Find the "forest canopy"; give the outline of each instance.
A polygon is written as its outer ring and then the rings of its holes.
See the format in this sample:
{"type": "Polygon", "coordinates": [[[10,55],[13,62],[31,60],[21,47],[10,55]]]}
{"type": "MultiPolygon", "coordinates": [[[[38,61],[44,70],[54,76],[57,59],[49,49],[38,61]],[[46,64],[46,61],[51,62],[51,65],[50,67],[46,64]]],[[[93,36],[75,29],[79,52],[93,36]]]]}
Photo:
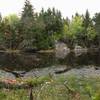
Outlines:
{"type": "Polygon", "coordinates": [[[72,16],[71,21],[68,17],[64,18],[59,10],[57,10],[54,8],[49,8],[46,10],[45,11],[43,7],[39,13],[38,13],[34,11],[34,7],[32,5],[29,0],[26,0],[20,17],[15,14],[12,14],[2,18],[2,14],[0,14],[0,49],[4,48],[5,49],[25,49],[30,48],[45,49],[49,49],[54,48],[55,42],[56,41],[61,41],[65,43],[68,47],[73,48],[76,46],[74,45],[79,45],[83,47],[92,48],[96,47],[100,48],[100,13],[96,13],[92,19],[90,16],[90,14],[88,10],[85,11],[87,12],[83,15],[81,15],[77,13],[72,16]]]}

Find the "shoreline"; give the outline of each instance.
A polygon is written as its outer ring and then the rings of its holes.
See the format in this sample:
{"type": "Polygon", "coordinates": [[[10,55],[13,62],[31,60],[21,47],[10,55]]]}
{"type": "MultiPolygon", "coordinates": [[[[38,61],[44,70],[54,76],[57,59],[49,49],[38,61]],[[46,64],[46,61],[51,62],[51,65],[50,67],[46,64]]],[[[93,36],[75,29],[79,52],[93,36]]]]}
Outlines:
{"type": "MultiPolygon", "coordinates": [[[[10,49],[5,49],[7,50],[0,50],[0,53],[52,53],[56,51],[55,49],[51,49],[43,50],[38,50],[34,51],[34,50],[30,52],[31,51],[18,50],[19,49],[14,50],[10,49]]],[[[70,52],[89,52],[87,51],[91,52],[89,51],[94,52],[98,52],[99,50],[99,48],[86,48],[88,49],[84,48],[83,49],[79,49],[75,50],[73,49],[71,50],[70,48],[70,52]]]]}

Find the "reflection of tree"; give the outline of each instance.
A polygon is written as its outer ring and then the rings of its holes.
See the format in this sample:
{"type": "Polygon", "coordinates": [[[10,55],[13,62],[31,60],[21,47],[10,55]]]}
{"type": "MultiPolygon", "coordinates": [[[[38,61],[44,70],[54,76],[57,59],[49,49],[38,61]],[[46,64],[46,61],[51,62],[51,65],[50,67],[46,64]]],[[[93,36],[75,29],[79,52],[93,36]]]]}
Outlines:
{"type": "Polygon", "coordinates": [[[0,62],[2,68],[5,67],[9,67],[10,69],[14,69],[12,68],[17,66],[18,65],[15,66],[16,62],[17,64],[17,59],[15,54],[4,53],[0,55],[0,59],[1,57],[0,62]]]}
{"type": "Polygon", "coordinates": [[[100,53],[98,52],[86,52],[88,53],[83,53],[83,54],[77,57],[77,59],[76,63],[81,66],[82,65],[100,65],[100,59],[99,61],[100,57],[100,53]]]}
{"type": "Polygon", "coordinates": [[[88,55],[87,53],[86,53],[85,53],[81,54],[81,55],[76,57],[76,62],[80,68],[82,65],[88,65],[89,63],[90,58],[89,60],[88,55]]]}
{"type": "Polygon", "coordinates": [[[99,66],[100,64],[100,53],[98,52],[89,52],[81,53],[81,55],[76,56],[76,54],[72,52],[70,53],[63,59],[57,59],[56,63],[62,65],[66,65],[72,67],[72,68],[75,67],[75,68],[80,67],[86,65],[90,65],[99,66]]]}
{"type": "Polygon", "coordinates": [[[73,52],[71,53],[66,57],[66,61],[69,66],[74,67],[75,66],[76,58],[74,53],[73,52]]]}
{"type": "Polygon", "coordinates": [[[61,64],[70,66],[74,66],[75,62],[75,57],[74,53],[70,53],[63,59],[59,59],[57,60],[58,64],[61,64]]]}
{"type": "Polygon", "coordinates": [[[22,70],[26,71],[24,70],[29,71],[32,69],[36,68],[52,66],[54,64],[55,60],[54,61],[55,57],[54,59],[54,54],[51,53],[47,54],[49,53],[45,54],[9,54],[5,53],[7,54],[1,54],[0,57],[0,64],[2,64],[1,67],[2,69],[6,67],[7,68],[11,70],[21,71],[19,70],[24,71],[22,70]]]}
{"type": "Polygon", "coordinates": [[[70,68],[76,67],[74,68],[79,67],[81,67],[83,65],[92,65],[99,66],[100,64],[100,53],[96,52],[86,52],[88,53],[84,53],[79,56],[75,56],[75,54],[74,53],[70,53],[63,59],[59,58],[61,59],[56,58],[54,54],[55,53],[49,53],[33,54],[9,54],[1,53],[0,56],[0,66],[1,66],[0,68],[2,69],[6,68],[12,71],[29,71],[35,68],[40,68],[49,67],[55,65],[55,66],[58,65],[66,65],[68,67],[72,67],[70,68]]]}
{"type": "Polygon", "coordinates": [[[51,66],[55,64],[55,59],[56,61],[54,53],[44,53],[46,54],[41,54],[38,56],[42,59],[41,60],[38,67],[41,67],[42,68],[51,66]]]}

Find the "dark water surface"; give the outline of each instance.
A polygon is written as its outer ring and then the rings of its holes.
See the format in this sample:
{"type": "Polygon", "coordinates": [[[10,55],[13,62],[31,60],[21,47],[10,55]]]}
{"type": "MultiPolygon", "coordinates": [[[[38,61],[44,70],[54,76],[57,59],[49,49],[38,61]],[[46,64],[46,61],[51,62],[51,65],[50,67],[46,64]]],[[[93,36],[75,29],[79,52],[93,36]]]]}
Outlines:
{"type": "Polygon", "coordinates": [[[35,68],[42,68],[56,66],[56,67],[60,65],[61,67],[61,65],[64,66],[62,65],[66,66],[70,66],[72,68],[82,68],[80,67],[85,66],[92,65],[98,67],[100,66],[100,52],[90,52],[80,53],[76,53],[70,52],[72,53],[68,53],[65,57],[56,57],[58,56],[54,53],[43,53],[27,54],[12,54],[4,53],[0,53],[0,69],[6,69],[4,68],[9,69],[15,71],[29,71],[34,69],[35,68]]]}

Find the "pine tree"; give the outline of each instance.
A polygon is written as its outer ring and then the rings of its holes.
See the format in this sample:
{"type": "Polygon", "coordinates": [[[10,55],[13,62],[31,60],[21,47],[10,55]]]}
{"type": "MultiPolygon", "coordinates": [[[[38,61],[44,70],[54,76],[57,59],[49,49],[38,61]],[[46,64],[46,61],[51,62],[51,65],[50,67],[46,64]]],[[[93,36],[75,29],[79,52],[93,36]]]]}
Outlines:
{"type": "Polygon", "coordinates": [[[94,18],[93,18],[95,29],[97,33],[97,38],[99,46],[100,49],[100,13],[96,13],[94,18]]]}
{"type": "Polygon", "coordinates": [[[33,8],[29,1],[27,0],[25,2],[25,3],[22,14],[21,19],[22,23],[25,25],[30,25],[28,26],[32,25],[32,23],[34,20],[34,13],[33,8]]]}
{"type": "Polygon", "coordinates": [[[34,36],[35,38],[34,33],[34,25],[35,21],[34,23],[35,19],[35,15],[33,7],[30,2],[29,0],[26,0],[24,6],[21,18],[21,22],[20,20],[21,24],[20,28],[21,26],[20,32],[22,35],[23,41],[22,45],[23,43],[23,47],[28,48],[32,48],[33,46],[34,36]]]}
{"type": "Polygon", "coordinates": [[[83,25],[82,23],[83,30],[81,35],[81,39],[83,46],[88,46],[88,28],[92,26],[92,23],[89,12],[87,9],[86,12],[85,16],[83,16],[83,25]]]}
{"type": "Polygon", "coordinates": [[[83,19],[83,23],[84,33],[87,34],[87,30],[89,26],[92,26],[92,23],[89,12],[90,11],[86,10],[86,13],[83,19]]]}
{"type": "MultiPolygon", "coordinates": [[[[26,0],[25,3],[22,14],[21,18],[21,22],[23,30],[24,33],[28,35],[29,34],[31,34],[32,29],[34,22],[34,14],[35,16],[33,8],[31,4],[28,0],[26,0]]],[[[26,37],[27,37],[27,36],[26,35],[26,37]]]]}

